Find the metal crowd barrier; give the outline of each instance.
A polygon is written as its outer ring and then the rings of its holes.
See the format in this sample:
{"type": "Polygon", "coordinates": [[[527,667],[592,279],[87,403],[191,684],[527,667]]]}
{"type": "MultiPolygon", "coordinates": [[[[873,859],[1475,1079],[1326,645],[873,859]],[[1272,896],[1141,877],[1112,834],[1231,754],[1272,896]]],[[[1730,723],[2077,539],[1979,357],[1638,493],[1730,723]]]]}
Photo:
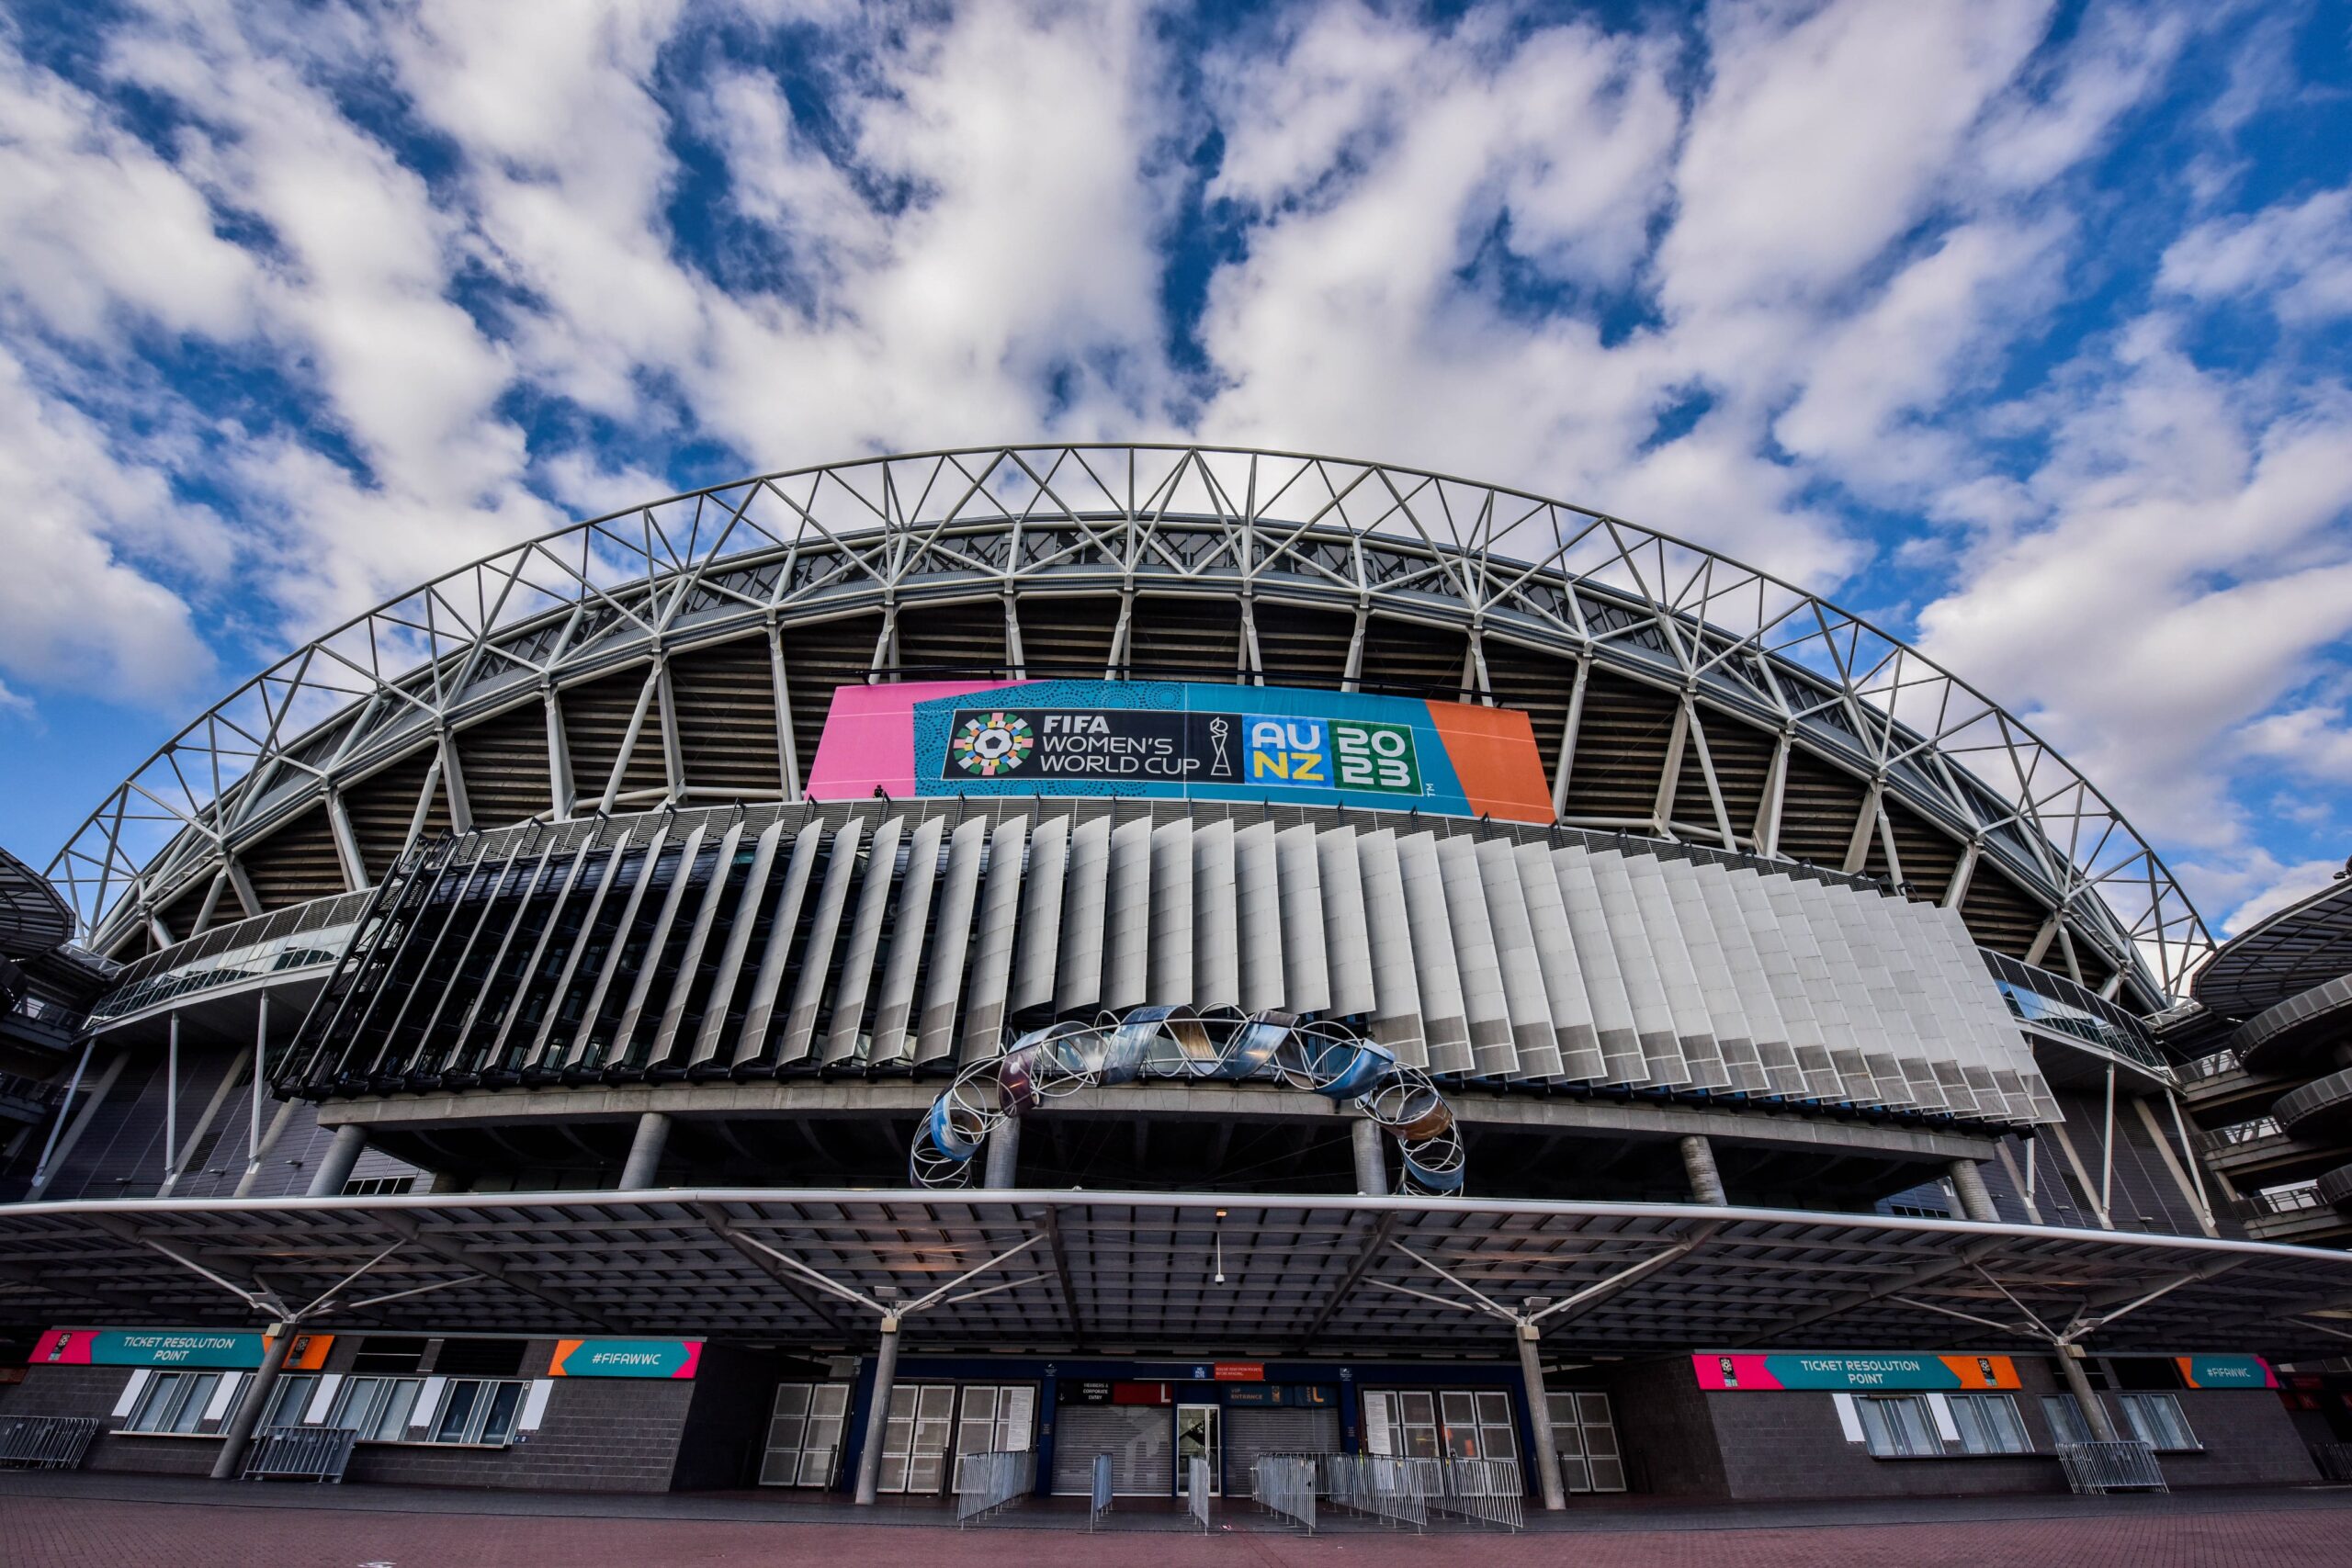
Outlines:
{"type": "Polygon", "coordinates": [[[956,1517],[959,1527],[1007,1506],[1035,1491],[1035,1456],[1033,1450],[996,1450],[965,1454],[958,1458],[956,1473],[956,1517]]]}
{"type": "Polygon", "coordinates": [[[1394,1526],[1411,1526],[1417,1532],[1427,1529],[1429,1467],[1437,1462],[1363,1454],[1320,1455],[1320,1495],[1337,1506],[1370,1515],[1394,1526]]]}
{"type": "Polygon", "coordinates": [[[2153,1448],[2142,1440],[2060,1444],[2057,1451],[2072,1490],[2078,1494],[2102,1494],[2117,1490],[2149,1490],[2167,1493],[2169,1489],[2153,1448]]]}
{"type": "Polygon", "coordinates": [[[1188,1460],[1187,1494],[1188,1513],[1198,1521],[1204,1533],[1210,1529],[1210,1476],[1209,1462],[1205,1457],[1194,1456],[1188,1460]]]}
{"type": "Polygon", "coordinates": [[[356,1438],[356,1428],[299,1426],[267,1427],[255,1432],[245,1456],[241,1479],[304,1479],[323,1483],[341,1483],[356,1438]]]}
{"type": "Polygon", "coordinates": [[[94,1417],[40,1416],[0,1417],[0,1466],[62,1469],[76,1469],[81,1465],[102,1423],[94,1417]]]}
{"type": "Polygon", "coordinates": [[[1484,1524],[1516,1531],[1523,1528],[1524,1483],[1517,1461],[1509,1460],[1453,1458],[1441,1461],[1421,1461],[1439,1465],[1443,1486],[1430,1489],[1428,1505],[1433,1509],[1484,1524]]]}
{"type": "Polygon", "coordinates": [[[2352,1482],[2352,1443],[2311,1444],[2312,1457],[2323,1478],[2328,1481],[2342,1483],[2352,1482]]]}
{"type": "Polygon", "coordinates": [[[1097,1454],[1092,1462],[1089,1520],[1089,1530],[1093,1530],[1102,1517],[1112,1510],[1113,1503],[1113,1470],[1109,1454],[1097,1454]]]}
{"type": "Polygon", "coordinates": [[[1256,1461],[1252,1471],[1253,1497],[1262,1507],[1300,1523],[1310,1536],[1316,1530],[1317,1482],[1317,1461],[1311,1457],[1289,1456],[1262,1456],[1256,1461]]]}

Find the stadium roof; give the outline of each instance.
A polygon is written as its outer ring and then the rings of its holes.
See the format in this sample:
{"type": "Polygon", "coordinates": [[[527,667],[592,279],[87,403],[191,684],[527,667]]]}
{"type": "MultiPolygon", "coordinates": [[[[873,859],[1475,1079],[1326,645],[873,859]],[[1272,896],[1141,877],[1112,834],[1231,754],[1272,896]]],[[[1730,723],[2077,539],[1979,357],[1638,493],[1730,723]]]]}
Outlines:
{"type": "Polygon", "coordinates": [[[878,457],[761,476],[635,507],[530,540],[405,593],[287,656],[191,722],[101,803],[49,866],[95,945],[108,953],[168,899],[234,897],[260,914],[234,852],[399,758],[448,755],[452,732],[595,672],[775,624],[878,612],[892,649],[899,606],[992,595],[1046,594],[1144,592],[1240,603],[1317,604],[1467,631],[1473,641],[1548,648],[1793,737],[1880,798],[1897,800],[2034,892],[2063,942],[2090,942],[2152,999],[2170,995],[2212,944],[2163,862],[2102,794],[2021,722],[1920,652],[1801,588],[1663,535],[1568,503],[1423,471],[1306,455],[1138,445],[1012,446],[878,457]]]}
{"type": "Polygon", "coordinates": [[[2196,999],[2215,1013],[2246,1019],[2312,987],[2352,972],[2352,878],[2345,878],[2270,916],[2222,945],[2195,976],[2190,987],[2196,999]]]}

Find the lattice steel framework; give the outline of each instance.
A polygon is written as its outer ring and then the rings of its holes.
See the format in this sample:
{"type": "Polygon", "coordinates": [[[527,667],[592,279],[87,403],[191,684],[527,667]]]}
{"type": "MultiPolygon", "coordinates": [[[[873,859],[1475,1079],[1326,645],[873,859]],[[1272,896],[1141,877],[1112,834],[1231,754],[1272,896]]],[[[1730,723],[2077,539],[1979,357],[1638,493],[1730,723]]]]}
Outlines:
{"type": "MultiPolygon", "coordinates": [[[[110,951],[145,929],[157,943],[185,938],[156,918],[167,901],[204,888],[200,929],[225,899],[260,912],[239,851],[323,799],[348,886],[368,880],[338,792],[401,757],[431,758],[412,837],[439,785],[455,826],[470,826],[454,737],[466,724],[542,699],[548,708],[554,816],[612,803],[672,652],[765,630],[784,706],[781,626],[879,612],[871,671],[895,670],[902,610],[936,602],[1001,602],[1006,674],[1024,673],[1022,632],[1068,592],[1119,596],[1108,675],[1125,670],[1136,592],[1239,602],[1238,681],[1262,681],[1261,607],[1311,605],[1354,615],[1345,684],[1354,686],[1373,615],[1465,633],[1461,688],[1473,700],[1493,700],[1489,659],[1509,644],[1574,660],[1555,796],[1565,797],[1588,675],[1597,668],[1675,695],[1680,712],[1654,829],[1675,836],[1668,803],[1686,754],[1703,774],[1720,839],[1773,855],[1792,743],[1863,785],[1848,870],[1878,852],[1901,878],[1888,803],[1900,802],[1961,844],[1950,902],[1988,860],[2045,908],[2035,953],[2087,943],[2152,1006],[2171,996],[2212,946],[2200,919],[2157,855],[2102,794],[2020,721],[1915,649],[1804,590],[1680,541],[1569,503],[1432,473],[1322,457],[1170,446],[1014,446],[879,457],[765,475],[614,513],[514,547],[402,595],[287,656],[197,718],[107,796],[50,864],[90,942],[110,951]],[[559,687],[635,664],[650,670],[612,781],[573,780],[560,744],[559,687]],[[1746,834],[1726,815],[1701,720],[1770,731],[1774,750],[1763,810],[1746,834]]],[[[786,798],[806,771],[782,722],[786,798]]]]}

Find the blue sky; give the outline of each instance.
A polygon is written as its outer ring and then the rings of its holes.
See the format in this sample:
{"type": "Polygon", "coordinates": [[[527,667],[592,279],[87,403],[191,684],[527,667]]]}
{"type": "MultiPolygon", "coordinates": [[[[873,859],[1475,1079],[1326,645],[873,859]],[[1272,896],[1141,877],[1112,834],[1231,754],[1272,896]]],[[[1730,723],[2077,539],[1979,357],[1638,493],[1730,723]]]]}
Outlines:
{"type": "Polygon", "coordinates": [[[1453,470],[1600,507],[1770,569],[1875,616],[2030,720],[2134,818],[2219,929],[2323,882],[2352,848],[2352,22],[2344,6],[1847,0],[1729,6],[1231,6],[334,3],[18,4],[0,25],[0,843],[43,862],[112,785],[209,700],[309,635],[504,542],[681,487],[876,451],[1047,436],[1176,438],[1331,451],[1453,470]]]}

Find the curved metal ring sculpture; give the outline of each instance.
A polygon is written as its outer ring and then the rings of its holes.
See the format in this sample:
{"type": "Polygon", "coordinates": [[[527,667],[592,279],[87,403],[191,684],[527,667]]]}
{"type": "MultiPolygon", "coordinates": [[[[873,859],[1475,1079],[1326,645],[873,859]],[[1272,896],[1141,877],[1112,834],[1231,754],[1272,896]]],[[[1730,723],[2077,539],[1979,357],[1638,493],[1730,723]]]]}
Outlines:
{"type": "Polygon", "coordinates": [[[910,1179],[921,1187],[948,1190],[970,1185],[973,1162],[990,1134],[1012,1117],[1081,1089],[1151,1077],[1233,1081],[1269,1078],[1342,1104],[1351,1103],[1398,1142],[1403,1164],[1397,1191],[1414,1195],[1455,1194],[1463,1190],[1466,1158],[1450,1108],[1424,1071],[1397,1062],[1390,1051],[1333,1022],[1303,1021],[1289,1013],[1146,1006],[1089,1022],[1065,1021],[1022,1035],[1000,1055],[966,1066],[919,1124],[910,1153],[910,1179]]]}

